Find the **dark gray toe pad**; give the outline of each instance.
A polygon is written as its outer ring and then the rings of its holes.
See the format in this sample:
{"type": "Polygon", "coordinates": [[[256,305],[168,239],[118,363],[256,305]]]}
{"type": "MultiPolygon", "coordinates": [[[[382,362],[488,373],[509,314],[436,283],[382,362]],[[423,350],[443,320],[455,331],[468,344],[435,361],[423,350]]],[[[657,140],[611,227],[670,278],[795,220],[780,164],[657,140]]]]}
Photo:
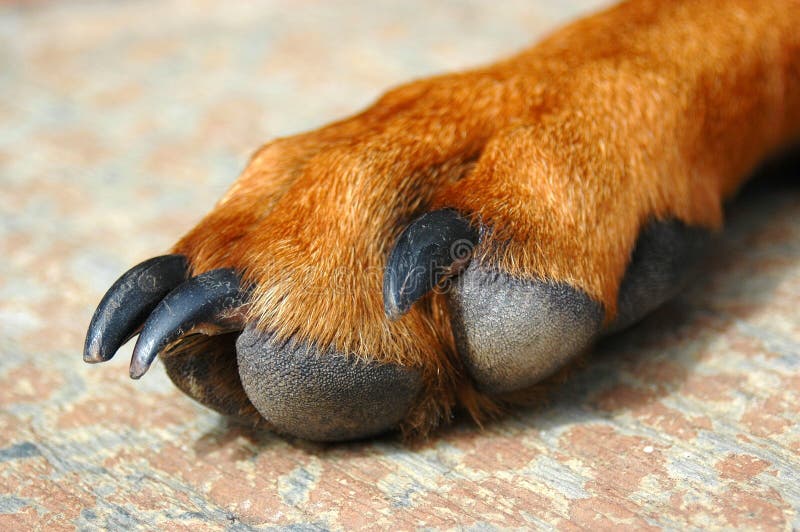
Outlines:
{"type": "Polygon", "coordinates": [[[696,271],[705,251],[712,240],[712,235],[709,230],[688,226],[676,220],[651,222],[641,232],[619,290],[617,318],[605,333],[613,333],[632,325],[676,295],[696,271]]]}
{"type": "Polygon", "coordinates": [[[478,388],[487,393],[494,395],[526,388],[547,377],[587,347],[599,331],[603,317],[601,307],[584,293],[565,284],[522,280],[477,266],[473,263],[457,279],[449,298],[453,326],[460,354],[478,388]]]}
{"type": "Polygon", "coordinates": [[[234,417],[251,424],[257,424],[261,417],[249,400],[242,387],[236,361],[235,344],[237,333],[229,333],[216,336],[207,336],[199,334],[187,336],[160,355],[167,374],[176,386],[190,397],[202,404],[222,414],[234,417]]]}
{"type": "Polygon", "coordinates": [[[248,327],[240,336],[236,345],[241,382],[250,400],[260,413],[279,432],[314,441],[338,441],[364,438],[396,428],[409,411],[422,388],[420,372],[396,365],[365,362],[330,350],[320,353],[307,344],[291,341],[281,343],[276,341],[273,335],[248,327]]]}

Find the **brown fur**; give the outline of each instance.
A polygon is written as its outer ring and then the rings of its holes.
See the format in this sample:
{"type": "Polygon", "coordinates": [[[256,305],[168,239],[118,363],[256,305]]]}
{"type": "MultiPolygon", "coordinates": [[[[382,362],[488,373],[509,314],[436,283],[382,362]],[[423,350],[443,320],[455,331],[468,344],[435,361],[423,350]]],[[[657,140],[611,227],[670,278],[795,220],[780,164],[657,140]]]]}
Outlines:
{"type": "Polygon", "coordinates": [[[309,133],[272,142],[256,153],[246,170],[212,212],[174,247],[189,257],[196,273],[219,267],[236,267],[257,287],[250,314],[262,327],[355,355],[422,368],[428,387],[424,400],[406,422],[406,429],[425,431],[458,401],[474,413],[492,409],[492,402],[472,389],[456,354],[443,297],[428,296],[402,319],[391,323],[383,315],[381,284],[387,253],[406,223],[426,210],[452,206],[491,230],[477,255],[519,276],[569,282],[603,304],[609,318],[614,315],[619,284],[641,226],[650,219],[675,217],[691,225],[718,229],[722,222],[722,201],[733,193],[757,163],[799,136],[800,122],[800,0],[636,0],[572,24],[527,51],[492,66],[418,81],[392,90],[363,113],[309,133]]]}

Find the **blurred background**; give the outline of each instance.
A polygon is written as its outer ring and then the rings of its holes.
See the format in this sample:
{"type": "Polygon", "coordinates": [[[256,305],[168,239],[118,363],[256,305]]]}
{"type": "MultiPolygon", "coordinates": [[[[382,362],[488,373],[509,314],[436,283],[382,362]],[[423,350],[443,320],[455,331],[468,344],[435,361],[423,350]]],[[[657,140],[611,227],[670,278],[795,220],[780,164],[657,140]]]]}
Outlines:
{"type": "Polygon", "coordinates": [[[798,527],[800,430],[798,426],[800,338],[800,193],[792,186],[749,191],[705,277],[693,291],[631,333],[603,345],[592,362],[545,407],[517,412],[481,432],[469,423],[457,425],[430,442],[410,448],[393,439],[331,447],[294,442],[233,427],[177,392],[160,370],[133,384],[127,377],[129,345],[108,365],[89,367],[81,362],[82,339],[92,311],[107,287],[129,266],[163,252],[206,213],[243,167],[250,153],[269,139],[313,128],[363,108],[389,87],[416,77],[477,65],[518,50],[561,23],[607,3],[594,0],[552,1],[407,0],[403,2],[83,0],[67,2],[5,2],[0,5],[0,528],[139,527],[233,528],[296,524],[308,529],[400,527],[668,526],[798,527]]]}

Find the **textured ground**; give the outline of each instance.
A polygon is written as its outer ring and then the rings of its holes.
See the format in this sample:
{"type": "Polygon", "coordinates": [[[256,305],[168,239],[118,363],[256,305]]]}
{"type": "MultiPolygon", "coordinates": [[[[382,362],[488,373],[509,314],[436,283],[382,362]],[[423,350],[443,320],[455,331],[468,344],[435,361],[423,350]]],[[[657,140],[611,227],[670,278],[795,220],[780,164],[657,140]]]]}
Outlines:
{"type": "Polygon", "coordinates": [[[110,365],[84,366],[80,354],[86,324],[103,291],[128,266],[163,251],[213,204],[260,141],[317,125],[366,105],[385,87],[413,76],[474,64],[515,49],[554,24],[591,7],[588,1],[428,2],[417,0],[391,4],[278,1],[268,3],[152,0],[5,3],[0,8],[0,488],[0,528],[161,527],[196,530],[297,524],[302,528],[528,527],[601,528],[621,523],[630,527],[797,529],[800,522],[800,170],[784,168],[785,182],[749,189],[732,214],[729,231],[714,251],[706,272],[685,295],[634,330],[600,346],[591,361],[543,407],[518,411],[482,431],[465,422],[412,449],[393,439],[341,446],[317,446],[238,430],[178,393],[158,368],[136,384],[127,378],[128,346],[110,365]]]}

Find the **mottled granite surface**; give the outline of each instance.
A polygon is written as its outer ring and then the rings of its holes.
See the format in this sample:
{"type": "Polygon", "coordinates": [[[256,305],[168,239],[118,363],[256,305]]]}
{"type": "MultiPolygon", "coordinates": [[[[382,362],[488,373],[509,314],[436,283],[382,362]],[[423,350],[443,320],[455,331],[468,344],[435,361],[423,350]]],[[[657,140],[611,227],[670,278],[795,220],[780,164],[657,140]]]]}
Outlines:
{"type": "Polygon", "coordinates": [[[87,367],[80,356],[85,327],[103,291],[128,266],[165,250],[208,209],[241,169],[249,153],[266,139],[310,128],[356,110],[375,98],[385,87],[416,76],[476,64],[516,49],[555,24],[597,5],[591,1],[428,2],[417,0],[390,3],[155,1],[96,1],[3,3],[0,15],[0,529],[126,527],[200,530],[295,525],[302,529],[553,527],[568,529],[626,527],[788,529],[800,527],[800,180],[797,166],[782,170],[784,182],[749,188],[732,212],[728,230],[712,253],[706,272],[677,300],[628,333],[600,345],[588,363],[542,407],[519,410],[481,430],[463,421],[424,444],[409,448],[393,438],[334,447],[315,445],[239,430],[177,392],[158,367],[136,384],[127,378],[128,346],[108,365],[87,367]]]}

